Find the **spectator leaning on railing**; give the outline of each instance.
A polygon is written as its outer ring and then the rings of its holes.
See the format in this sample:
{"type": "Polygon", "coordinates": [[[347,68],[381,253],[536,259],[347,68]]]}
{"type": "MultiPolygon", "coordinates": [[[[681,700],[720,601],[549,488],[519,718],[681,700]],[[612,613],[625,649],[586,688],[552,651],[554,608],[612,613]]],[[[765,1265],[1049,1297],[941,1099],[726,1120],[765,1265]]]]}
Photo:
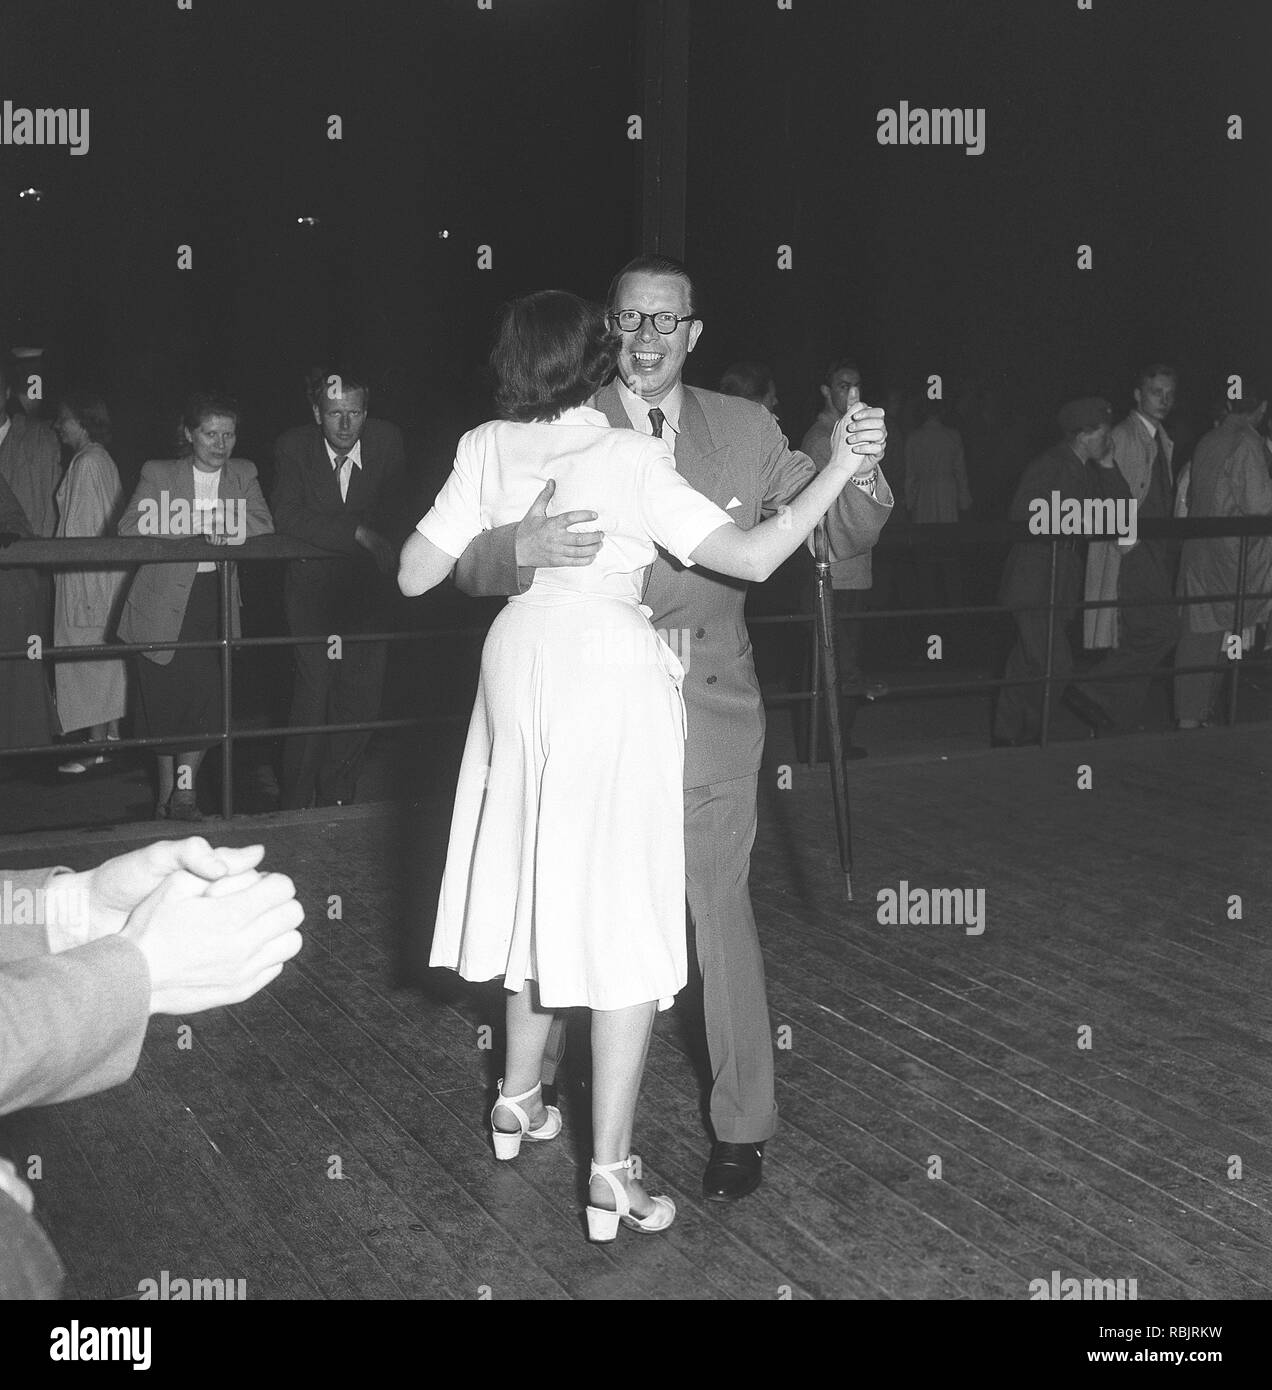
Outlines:
{"type": "MultiPolygon", "coordinates": [[[[238,429],[238,406],[227,397],[201,393],[189,398],[180,433],[189,453],[178,459],[147,462],[118,529],[120,536],[204,537],[213,547],[242,543],[250,536],[273,533],[274,525],[258,482],[254,463],[232,456],[238,429]]],[[[215,648],[160,650],[142,653],[137,660],[137,735],[143,737],[172,737],[179,752],[159,753],[156,817],[188,821],[201,820],[196,799],[197,770],[222,721],[220,662],[215,648]]],[[[212,559],[202,562],[142,564],[129,590],[118,626],[119,639],[132,643],[212,640],[220,636],[218,579],[212,559]]],[[[239,582],[233,574],[230,618],[233,637],[241,635],[239,582]]]]}

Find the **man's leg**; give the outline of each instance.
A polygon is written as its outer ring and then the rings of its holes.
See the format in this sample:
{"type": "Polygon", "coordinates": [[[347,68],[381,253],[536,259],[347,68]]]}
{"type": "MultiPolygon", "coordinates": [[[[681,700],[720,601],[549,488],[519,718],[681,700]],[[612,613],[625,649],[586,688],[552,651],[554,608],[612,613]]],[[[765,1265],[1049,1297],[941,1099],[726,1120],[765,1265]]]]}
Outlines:
{"type": "MultiPolygon", "coordinates": [[[[1041,730],[1042,691],[1041,685],[1004,686],[999,692],[993,726],[993,736],[997,739],[1012,741],[1039,737],[1041,730]]],[[[1047,616],[1045,612],[1016,611],[1013,615],[1017,629],[1017,641],[1008,658],[1003,679],[1036,681],[1041,679],[1045,670],[1046,632],[1047,616]]],[[[1063,636],[1057,614],[1057,636],[1063,636]]]]}
{"type": "Polygon", "coordinates": [[[1125,727],[1135,724],[1141,716],[1155,670],[1176,645],[1179,633],[1179,609],[1172,603],[1149,603],[1148,600],[1173,598],[1165,556],[1158,542],[1142,542],[1122,559],[1119,572],[1118,647],[1103,658],[1091,674],[1106,677],[1121,676],[1122,680],[1101,680],[1080,686],[1081,690],[1103,708],[1117,724],[1125,727]]]}
{"type": "Polygon", "coordinates": [[[542,1084],[546,1086],[553,1086],[557,1084],[557,1074],[565,1055],[567,1036],[567,1018],[561,1014],[555,1014],[543,1050],[540,1077],[542,1084]]]}
{"type": "MultiPolygon", "coordinates": [[[[1174,695],[1175,717],[1183,727],[1195,727],[1208,719],[1222,676],[1218,671],[1176,675],[1174,679],[1174,695]]],[[[1176,666],[1181,667],[1218,663],[1223,649],[1223,633],[1218,631],[1198,633],[1185,631],[1180,634],[1176,652],[1176,666]]]]}
{"type": "MultiPolygon", "coordinates": [[[[388,645],[382,642],[363,642],[345,641],[341,661],[334,663],[327,705],[332,724],[379,719],[388,645]]],[[[372,736],[372,731],[350,731],[331,735],[327,761],[318,773],[318,793],[320,804],[338,800],[347,803],[354,799],[358,775],[372,736]]]]}
{"type": "Polygon", "coordinates": [[[685,791],[685,820],[687,893],[704,987],[705,1026],[713,1079],[709,1110],[716,1139],[724,1143],[759,1144],[771,1137],[776,1129],[773,1052],[762,957],[748,887],[750,856],[756,832],[757,775],[685,791]]]}
{"type": "Polygon", "coordinates": [[[862,638],[865,625],[857,615],[868,605],[870,590],[836,589],[833,593],[835,620],[834,624],[839,685],[840,724],[845,747],[852,747],[852,735],[856,717],[865,699],[866,680],[861,661],[862,638]]]}
{"type": "MultiPolygon", "coordinates": [[[[314,642],[293,647],[293,696],[288,721],[291,728],[326,723],[328,694],[332,663],[328,660],[327,633],[319,621],[317,600],[310,594],[289,592],[286,597],[286,610],[289,632],[294,636],[309,634],[318,637],[314,642]]],[[[322,761],[327,741],[325,735],[308,735],[284,739],[281,803],[282,809],[301,809],[310,805],[314,797],[318,770],[322,761]]]]}

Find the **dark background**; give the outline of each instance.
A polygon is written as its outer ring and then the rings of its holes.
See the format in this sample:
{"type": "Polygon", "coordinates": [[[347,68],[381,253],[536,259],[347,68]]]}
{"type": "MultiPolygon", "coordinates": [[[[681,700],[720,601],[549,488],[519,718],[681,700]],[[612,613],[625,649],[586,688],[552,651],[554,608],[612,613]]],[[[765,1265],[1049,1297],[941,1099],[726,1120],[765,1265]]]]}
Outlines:
{"type": "MultiPolygon", "coordinates": [[[[273,435],[304,417],[301,373],[334,352],[351,353],[374,379],[374,410],[407,429],[423,498],[446,469],[457,433],[489,414],[479,373],[495,306],[511,293],[553,284],[600,297],[614,268],[640,249],[641,144],[627,139],[627,114],[641,111],[640,3],[605,0],[466,0],[314,6],[289,0],[101,3],[7,0],[0,24],[0,96],[23,106],[89,106],[91,152],[0,146],[0,337],[47,347],[52,389],[67,379],[99,386],[117,415],[115,455],[128,485],[146,457],[168,454],[179,400],[196,383],[228,386],[246,407],[238,451],[268,471],[273,435]],[[344,141],[326,140],[326,117],[343,116],[344,141]],[[178,244],[193,246],[194,270],[176,270],[178,244]],[[493,247],[494,270],[476,269],[478,243],[493,247]],[[16,195],[29,184],[44,191],[39,204],[16,195]]],[[[776,368],[786,431],[798,439],[813,414],[815,380],[831,353],[858,352],[871,394],[941,373],[950,398],[971,381],[1000,391],[1032,421],[1034,447],[1063,398],[1098,390],[1124,410],[1136,365],[1165,357],[1181,367],[1181,419],[1205,427],[1222,375],[1266,366],[1270,25],[1265,0],[1098,0],[1089,14],[1070,0],[971,0],[958,4],[839,0],[692,0],[686,254],[706,292],[707,326],[687,377],[709,385],[733,358],[760,358],[776,368]],[[906,98],[915,106],[986,107],[987,151],[878,146],[875,111],[906,98]],[[1094,270],[1074,268],[1078,243],[1094,246],[1094,270]],[[1244,116],[1244,141],[1225,138],[1232,112],[1244,116]],[[780,243],[793,246],[794,269],[776,270],[780,243]]]]}

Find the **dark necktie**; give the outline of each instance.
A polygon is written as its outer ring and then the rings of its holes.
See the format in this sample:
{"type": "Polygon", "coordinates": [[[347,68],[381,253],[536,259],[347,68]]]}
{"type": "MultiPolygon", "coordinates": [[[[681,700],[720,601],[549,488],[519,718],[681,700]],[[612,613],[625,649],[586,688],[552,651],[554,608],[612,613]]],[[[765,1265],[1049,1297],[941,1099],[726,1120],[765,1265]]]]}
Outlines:
{"type": "Polygon", "coordinates": [[[651,424],[653,438],[661,438],[663,426],[666,418],[661,409],[654,407],[649,410],[649,417],[651,424]]]}
{"type": "Polygon", "coordinates": [[[1169,517],[1172,511],[1171,502],[1170,470],[1163,443],[1163,428],[1159,423],[1155,435],[1155,455],[1148,493],[1145,499],[1147,506],[1142,508],[1145,515],[1157,517],[1169,517]]]}
{"type": "Polygon", "coordinates": [[[338,485],[343,501],[347,500],[347,493],[349,478],[351,474],[351,467],[345,470],[349,455],[345,454],[336,454],[333,467],[336,474],[338,485]]]}

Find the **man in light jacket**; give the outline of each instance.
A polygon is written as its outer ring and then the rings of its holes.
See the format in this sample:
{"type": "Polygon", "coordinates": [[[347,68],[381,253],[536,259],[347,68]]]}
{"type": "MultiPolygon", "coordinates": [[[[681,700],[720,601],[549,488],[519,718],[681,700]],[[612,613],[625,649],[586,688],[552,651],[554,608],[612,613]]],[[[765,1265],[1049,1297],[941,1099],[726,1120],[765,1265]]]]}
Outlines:
{"type": "MultiPolygon", "coordinates": [[[[1133,726],[1141,714],[1155,668],[1172,650],[1178,637],[1178,610],[1167,601],[1173,597],[1177,547],[1171,540],[1140,540],[1129,548],[1114,541],[1092,542],[1088,552],[1085,592],[1086,602],[1118,600],[1118,608],[1089,609],[1084,616],[1084,644],[1089,648],[1111,649],[1090,674],[1124,679],[1083,683],[1079,691],[1093,704],[1097,727],[1133,726]]],[[[1171,518],[1174,514],[1175,474],[1173,468],[1174,444],[1163,424],[1174,405],[1178,373],[1170,366],[1156,363],[1140,371],[1134,394],[1135,408],[1112,429],[1113,458],[1131,490],[1139,518],[1171,518]]]]}

